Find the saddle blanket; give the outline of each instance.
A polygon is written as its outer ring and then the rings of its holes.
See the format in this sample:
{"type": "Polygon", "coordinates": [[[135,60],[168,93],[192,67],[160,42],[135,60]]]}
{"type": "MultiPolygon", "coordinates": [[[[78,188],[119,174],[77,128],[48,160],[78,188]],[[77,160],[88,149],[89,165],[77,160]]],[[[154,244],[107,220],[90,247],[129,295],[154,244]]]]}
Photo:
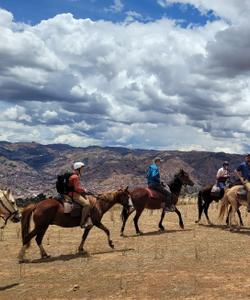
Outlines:
{"type": "Polygon", "coordinates": [[[214,184],[211,190],[211,193],[218,193],[219,195],[220,191],[220,188],[215,184],[214,184]]]}

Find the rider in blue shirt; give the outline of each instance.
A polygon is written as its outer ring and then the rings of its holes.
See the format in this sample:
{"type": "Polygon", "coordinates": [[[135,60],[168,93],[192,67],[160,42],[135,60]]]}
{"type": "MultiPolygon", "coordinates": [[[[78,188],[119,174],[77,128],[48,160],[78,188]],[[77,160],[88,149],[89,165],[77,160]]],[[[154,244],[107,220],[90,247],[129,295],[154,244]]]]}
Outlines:
{"type": "Polygon", "coordinates": [[[241,163],[237,169],[236,168],[236,173],[240,179],[245,188],[247,192],[247,201],[248,205],[247,207],[247,211],[250,212],[250,154],[247,154],[245,158],[245,161],[241,163]]]}
{"type": "Polygon", "coordinates": [[[164,210],[167,211],[171,211],[171,212],[175,211],[175,207],[172,202],[172,196],[171,192],[166,189],[163,184],[160,180],[160,174],[159,167],[161,162],[162,162],[161,158],[157,157],[154,159],[154,163],[148,167],[147,176],[146,175],[147,179],[148,187],[161,193],[165,196],[165,206],[164,210]]]}

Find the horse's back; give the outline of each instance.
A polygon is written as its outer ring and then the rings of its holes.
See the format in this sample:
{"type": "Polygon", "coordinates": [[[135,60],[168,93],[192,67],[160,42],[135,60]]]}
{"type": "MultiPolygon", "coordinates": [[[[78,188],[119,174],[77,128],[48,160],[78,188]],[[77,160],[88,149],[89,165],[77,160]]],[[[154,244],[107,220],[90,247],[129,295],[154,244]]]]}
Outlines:
{"type": "Polygon", "coordinates": [[[165,201],[164,195],[163,195],[159,192],[146,187],[138,187],[131,191],[130,192],[133,202],[133,203],[135,207],[139,207],[151,209],[160,209],[161,207],[161,203],[165,201]]]}

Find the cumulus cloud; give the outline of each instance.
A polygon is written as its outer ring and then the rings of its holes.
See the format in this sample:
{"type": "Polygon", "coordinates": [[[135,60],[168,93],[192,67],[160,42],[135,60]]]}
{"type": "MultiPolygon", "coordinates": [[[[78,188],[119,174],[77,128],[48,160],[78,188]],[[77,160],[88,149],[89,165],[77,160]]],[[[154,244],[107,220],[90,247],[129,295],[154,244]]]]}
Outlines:
{"type": "Polygon", "coordinates": [[[244,19],[248,19],[249,12],[250,8],[250,2],[247,0],[240,0],[242,1],[234,0],[205,0],[157,0],[158,4],[163,7],[167,7],[172,4],[179,4],[192,5],[199,10],[204,14],[212,10],[217,16],[224,18],[229,21],[236,23],[240,23],[244,19]]]}
{"type": "MultiPolygon", "coordinates": [[[[250,40],[249,23],[241,9],[250,11],[245,0],[232,14],[235,1],[221,1],[188,1],[177,1],[192,4],[204,12],[211,9],[218,15],[226,19],[215,20],[203,26],[183,28],[173,21],[165,18],[145,23],[140,22],[140,15],[134,12],[126,13],[129,18],[122,23],[114,23],[101,20],[95,22],[89,19],[76,19],[70,14],[61,14],[33,26],[16,23],[11,13],[0,9],[0,99],[2,103],[2,116],[0,120],[0,137],[11,141],[22,140],[35,140],[47,143],[56,142],[65,142],[83,147],[90,144],[130,146],[145,148],[162,148],[222,150],[233,152],[245,152],[250,137],[248,117],[250,112],[249,52],[250,40]]],[[[161,5],[171,4],[176,1],[162,1],[161,5]]]]}

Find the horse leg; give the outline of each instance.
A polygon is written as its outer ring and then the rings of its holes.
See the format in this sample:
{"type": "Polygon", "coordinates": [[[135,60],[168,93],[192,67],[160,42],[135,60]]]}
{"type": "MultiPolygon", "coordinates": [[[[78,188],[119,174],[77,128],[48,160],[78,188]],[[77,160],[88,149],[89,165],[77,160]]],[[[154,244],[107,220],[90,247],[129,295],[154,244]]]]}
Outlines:
{"type": "Polygon", "coordinates": [[[78,248],[78,252],[82,254],[86,253],[85,252],[83,248],[85,241],[89,233],[92,228],[93,227],[87,227],[86,229],[85,227],[84,233],[83,233],[81,242],[78,248]]]}
{"type": "Polygon", "coordinates": [[[44,226],[46,227],[39,228],[37,231],[36,239],[35,239],[38,246],[40,250],[41,258],[49,258],[50,256],[48,255],[43,247],[42,242],[43,238],[48,227],[49,226],[44,226]]]}
{"type": "Polygon", "coordinates": [[[212,201],[208,201],[210,202],[205,202],[204,208],[204,212],[208,223],[210,225],[212,225],[212,223],[209,218],[208,213],[208,209],[212,201]]]}
{"type": "Polygon", "coordinates": [[[227,227],[228,225],[229,227],[229,217],[232,210],[232,206],[230,206],[226,220],[227,227]]]}
{"type": "Polygon", "coordinates": [[[110,237],[110,232],[107,227],[106,227],[101,223],[97,224],[95,224],[95,226],[102,230],[106,233],[108,239],[108,243],[111,248],[114,249],[114,245],[113,242],[110,237]]]}
{"type": "Polygon", "coordinates": [[[242,218],[241,213],[238,207],[237,212],[240,222],[240,225],[243,226],[244,226],[244,224],[242,218]]]}
{"type": "Polygon", "coordinates": [[[162,210],[161,217],[160,221],[158,226],[159,226],[160,231],[163,231],[161,232],[165,231],[165,229],[163,225],[162,224],[165,214],[165,212],[164,207],[162,210]]]}
{"type": "Polygon", "coordinates": [[[179,219],[179,226],[183,229],[184,229],[184,225],[180,211],[176,208],[178,207],[175,207],[175,213],[178,215],[179,219]]]}
{"type": "Polygon", "coordinates": [[[235,214],[236,210],[235,207],[232,206],[232,208],[229,219],[230,220],[229,224],[230,228],[230,231],[234,231],[233,230],[235,219],[235,214]]]}
{"type": "Polygon", "coordinates": [[[195,223],[199,223],[201,219],[202,213],[204,209],[204,200],[202,196],[202,192],[200,191],[198,194],[198,200],[197,204],[198,208],[198,218],[195,222],[195,223]]]}
{"type": "Polygon", "coordinates": [[[124,231],[127,220],[131,213],[132,214],[135,210],[135,208],[132,210],[128,212],[126,208],[123,208],[122,214],[122,218],[123,222],[120,232],[120,236],[124,236],[124,231]]]}
{"type": "Polygon", "coordinates": [[[144,209],[144,208],[145,207],[141,208],[138,210],[136,210],[136,214],[134,218],[134,225],[136,230],[136,234],[140,235],[144,233],[142,232],[141,232],[138,225],[138,221],[142,212],[144,209]]]}
{"type": "Polygon", "coordinates": [[[25,252],[28,247],[28,245],[30,241],[33,237],[37,235],[37,230],[35,227],[28,235],[25,239],[25,240],[21,249],[18,256],[19,263],[21,263],[25,260],[24,259],[25,252]]]}

